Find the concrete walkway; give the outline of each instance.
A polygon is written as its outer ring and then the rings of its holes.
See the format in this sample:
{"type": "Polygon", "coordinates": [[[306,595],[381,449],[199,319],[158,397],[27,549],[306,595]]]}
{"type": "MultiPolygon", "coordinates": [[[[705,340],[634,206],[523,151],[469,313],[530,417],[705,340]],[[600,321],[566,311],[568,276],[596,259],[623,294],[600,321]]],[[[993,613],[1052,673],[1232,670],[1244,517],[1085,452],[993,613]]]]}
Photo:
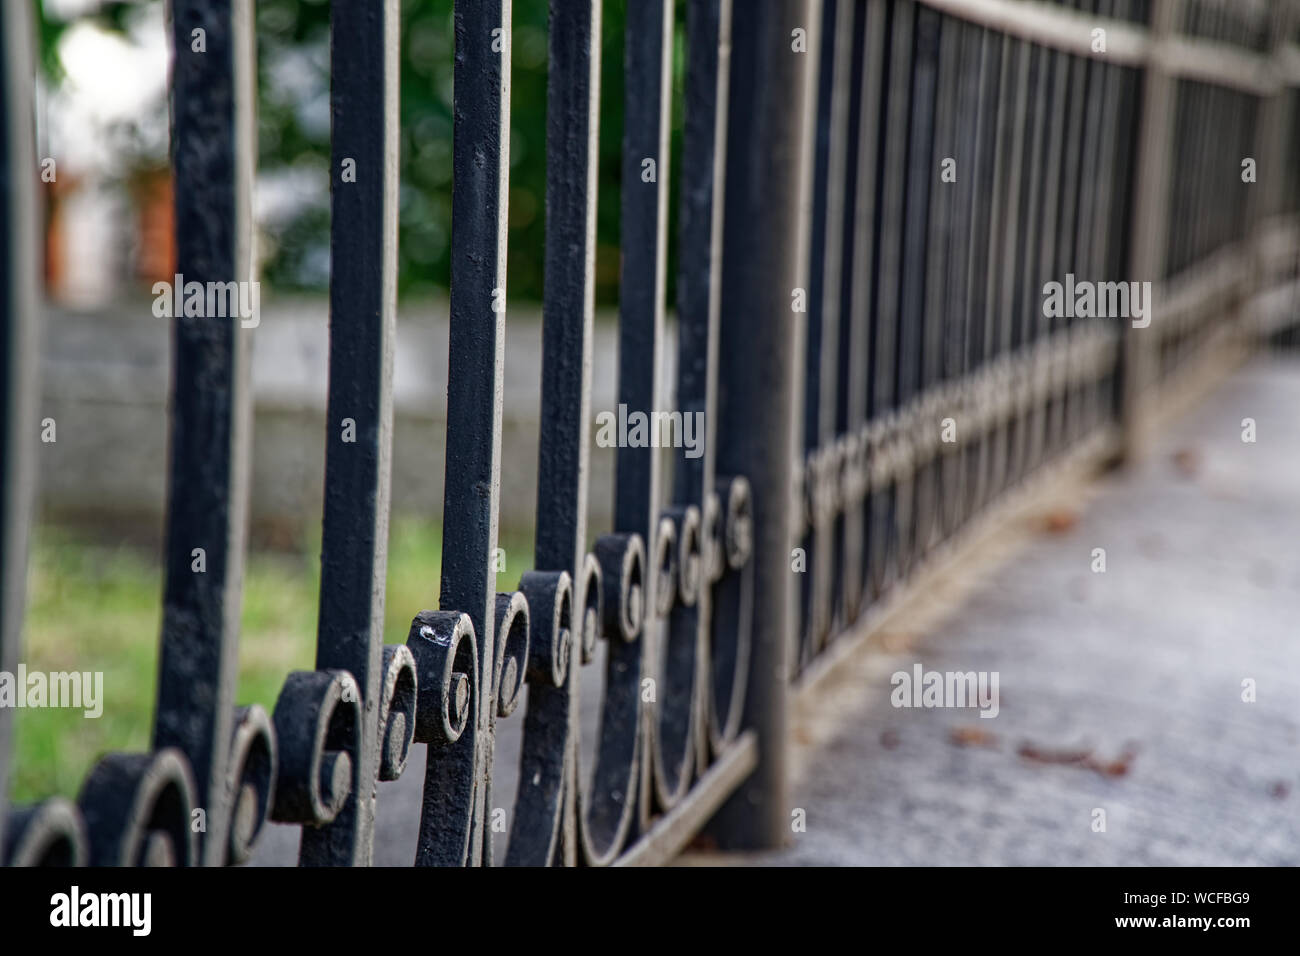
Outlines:
{"type": "Polygon", "coordinates": [[[1153,434],[1142,466],[1093,482],[1083,503],[1075,495],[1019,524],[986,551],[975,581],[945,582],[922,629],[887,632],[820,685],[795,722],[793,806],[806,812],[806,826],[783,851],[745,856],[689,855],[682,862],[763,864],[1196,865],[1300,865],[1300,361],[1259,357],[1177,422],[1153,434]],[[1000,712],[983,720],[975,709],[895,709],[890,702],[890,676],[919,662],[926,670],[999,672],[1000,712]],[[1256,420],[1257,442],[1242,442],[1243,418],[1256,420]],[[1092,572],[1094,547],[1106,549],[1106,573],[1092,572]],[[1243,702],[1243,680],[1255,681],[1255,702],[1243,702]],[[1104,810],[1105,832],[1093,827],[1104,810]]]}

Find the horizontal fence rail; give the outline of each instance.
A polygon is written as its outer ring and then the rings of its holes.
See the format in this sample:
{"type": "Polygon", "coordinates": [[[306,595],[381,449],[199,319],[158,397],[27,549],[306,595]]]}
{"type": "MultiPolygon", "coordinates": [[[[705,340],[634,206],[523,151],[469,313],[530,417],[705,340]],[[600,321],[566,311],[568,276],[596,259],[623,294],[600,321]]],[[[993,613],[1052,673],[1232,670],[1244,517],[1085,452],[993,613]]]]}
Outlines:
{"type": "MultiPolygon", "coordinates": [[[[0,858],[8,865],[230,865],[246,861],[269,825],[298,827],[300,865],[370,865],[379,789],[425,749],[421,820],[409,861],[421,865],[623,865],[665,862],[706,828],[719,847],[774,847],[788,834],[787,709],[1009,502],[1058,466],[1135,454],[1152,410],[1228,351],[1300,340],[1300,11],[1295,3],[1152,0],[638,0],[626,3],[617,402],[630,411],[700,423],[699,450],[626,440],[617,447],[612,528],[588,528],[592,387],[602,23],[600,0],[550,2],[543,326],[534,568],[513,584],[498,577],[509,200],[512,0],[456,0],[450,310],[441,580],[401,644],[384,644],[396,308],[401,4],[396,0],[333,0],[331,30],[329,382],[316,669],[288,674],[273,710],[234,706],[248,494],[252,320],[185,308],[174,315],[164,610],[151,749],[100,758],[76,799],[7,806],[11,711],[0,705],[0,858]],[[523,733],[515,792],[493,793],[498,724],[514,719],[523,733]],[[685,114],[680,157],[671,156],[674,96],[685,114]],[[595,729],[581,718],[592,685],[600,688],[595,729]],[[671,249],[676,248],[675,316],[667,303],[671,249]],[[680,94],[674,83],[677,36],[685,36],[680,94]]],[[[178,272],[203,285],[253,283],[251,191],[255,169],[252,0],[170,0],[171,102],[178,272]]],[[[36,450],[37,223],[30,8],[10,2],[0,15],[1,272],[0,447],[0,673],[18,670],[36,450]]]]}

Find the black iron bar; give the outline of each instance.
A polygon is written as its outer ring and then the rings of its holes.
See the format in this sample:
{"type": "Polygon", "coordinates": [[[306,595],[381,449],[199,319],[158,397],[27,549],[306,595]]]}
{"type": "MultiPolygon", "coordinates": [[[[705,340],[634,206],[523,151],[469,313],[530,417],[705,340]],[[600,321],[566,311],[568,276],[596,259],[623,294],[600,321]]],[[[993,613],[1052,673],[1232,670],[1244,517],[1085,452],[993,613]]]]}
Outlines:
{"type": "MultiPolygon", "coordinates": [[[[190,761],[208,824],[202,840],[205,862],[224,863],[230,803],[225,776],[231,736],[246,517],[251,408],[247,380],[250,340],[257,317],[220,314],[174,315],[169,488],[165,553],[165,590],[153,747],[178,747],[190,761]]],[[[247,5],[230,0],[175,0],[172,6],[172,159],[174,174],[177,271],[186,285],[254,281],[251,271],[252,79],[251,13],[247,5]]]]}

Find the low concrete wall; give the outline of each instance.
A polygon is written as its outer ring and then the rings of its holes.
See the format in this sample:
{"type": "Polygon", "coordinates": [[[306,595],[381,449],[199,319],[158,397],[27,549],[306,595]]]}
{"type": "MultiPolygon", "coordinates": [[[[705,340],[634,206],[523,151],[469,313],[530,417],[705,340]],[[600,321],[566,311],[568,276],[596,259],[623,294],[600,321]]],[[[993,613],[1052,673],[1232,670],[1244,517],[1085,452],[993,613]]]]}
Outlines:
{"type": "MultiPolygon", "coordinates": [[[[49,308],[44,326],[41,418],[55,418],[57,441],[40,445],[39,480],[41,508],[46,519],[118,526],[148,540],[160,537],[166,488],[168,438],[166,408],[171,372],[171,346],[168,322],[152,317],[147,299],[91,314],[49,308]]],[[[255,419],[252,467],[251,533],[256,544],[286,545],[321,518],[327,381],[327,310],[324,301],[268,302],[254,335],[252,373],[255,419]]],[[[447,381],[447,305],[436,301],[399,309],[394,385],[393,512],[441,518],[447,381]]],[[[502,526],[526,531],[534,525],[541,375],[541,327],[539,310],[512,310],[508,313],[505,359],[501,515],[502,526]]],[[[617,331],[608,315],[596,323],[593,351],[592,432],[597,411],[615,408],[617,331]]],[[[607,529],[611,514],[614,455],[592,444],[589,524],[595,530],[607,529]]],[[[672,382],[673,349],[665,349],[664,383],[672,382]]]]}

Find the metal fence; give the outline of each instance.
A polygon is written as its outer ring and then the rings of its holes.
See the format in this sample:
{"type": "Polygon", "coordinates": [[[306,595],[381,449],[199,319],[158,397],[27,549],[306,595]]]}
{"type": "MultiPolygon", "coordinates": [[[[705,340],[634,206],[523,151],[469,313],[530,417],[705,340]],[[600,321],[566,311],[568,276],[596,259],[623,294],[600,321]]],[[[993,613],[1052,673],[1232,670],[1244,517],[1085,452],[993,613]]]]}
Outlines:
{"type": "Polygon", "coordinates": [[[893,608],[917,593],[917,584],[1054,470],[1133,455],[1154,413],[1264,335],[1289,336],[1300,319],[1295,287],[1300,241],[1296,186],[1300,171],[1297,10],[1293,4],[1107,0],[1055,4],[1010,0],[932,0],[878,4],[825,0],[820,67],[804,381],[801,629],[790,654],[804,694],[858,641],[893,608]],[[1289,284],[1267,309],[1255,293],[1289,284]]]}
{"type": "MultiPolygon", "coordinates": [[[[626,443],[618,449],[613,528],[594,535],[587,522],[600,2],[551,0],[549,56],[544,332],[535,568],[504,593],[494,571],[500,486],[506,220],[509,180],[510,0],[456,2],[451,307],[440,609],[415,613],[406,645],[383,645],[397,230],[397,0],[334,0],[331,50],[332,204],[328,434],[316,670],[289,674],[273,712],[233,706],[247,494],[250,330],[229,318],[176,314],[164,611],[154,736],[148,752],[104,756],[76,799],[5,809],[10,712],[0,706],[0,835],[5,863],[224,864],[243,862],[267,823],[301,827],[301,864],[370,863],[377,781],[397,779],[416,743],[428,749],[416,864],[461,865],[494,860],[493,750],[498,720],[522,720],[523,746],[503,858],[513,865],[652,863],[670,858],[707,824],[720,846],[770,847],[790,830],[784,746],[788,707],[996,506],[1061,460],[1100,459],[1136,447],[1146,413],[1209,355],[1296,323],[1295,311],[1263,320],[1250,296],[1296,276],[1299,54],[1295,4],[1098,0],[1070,5],[992,0],[685,0],[685,113],[676,237],[667,235],[674,2],[627,3],[618,398],[629,410],[703,416],[703,454],[626,443]],[[676,383],[665,395],[658,370],[670,338],[664,278],[669,238],[677,242],[676,383]],[[583,744],[578,690],[606,642],[597,740],[583,744]],[[1107,284],[1083,310],[1076,283],[1107,284]],[[1061,282],[1063,309],[1048,308],[1049,282],[1061,282]]],[[[172,0],[172,137],[179,273],[198,283],[251,281],[252,37],[250,0],[172,0]]],[[[19,662],[26,537],[35,467],[36,214],[29,14],[25,4],[6,4],[3,15],[2,252],[3,672],[19,662]]]]}

